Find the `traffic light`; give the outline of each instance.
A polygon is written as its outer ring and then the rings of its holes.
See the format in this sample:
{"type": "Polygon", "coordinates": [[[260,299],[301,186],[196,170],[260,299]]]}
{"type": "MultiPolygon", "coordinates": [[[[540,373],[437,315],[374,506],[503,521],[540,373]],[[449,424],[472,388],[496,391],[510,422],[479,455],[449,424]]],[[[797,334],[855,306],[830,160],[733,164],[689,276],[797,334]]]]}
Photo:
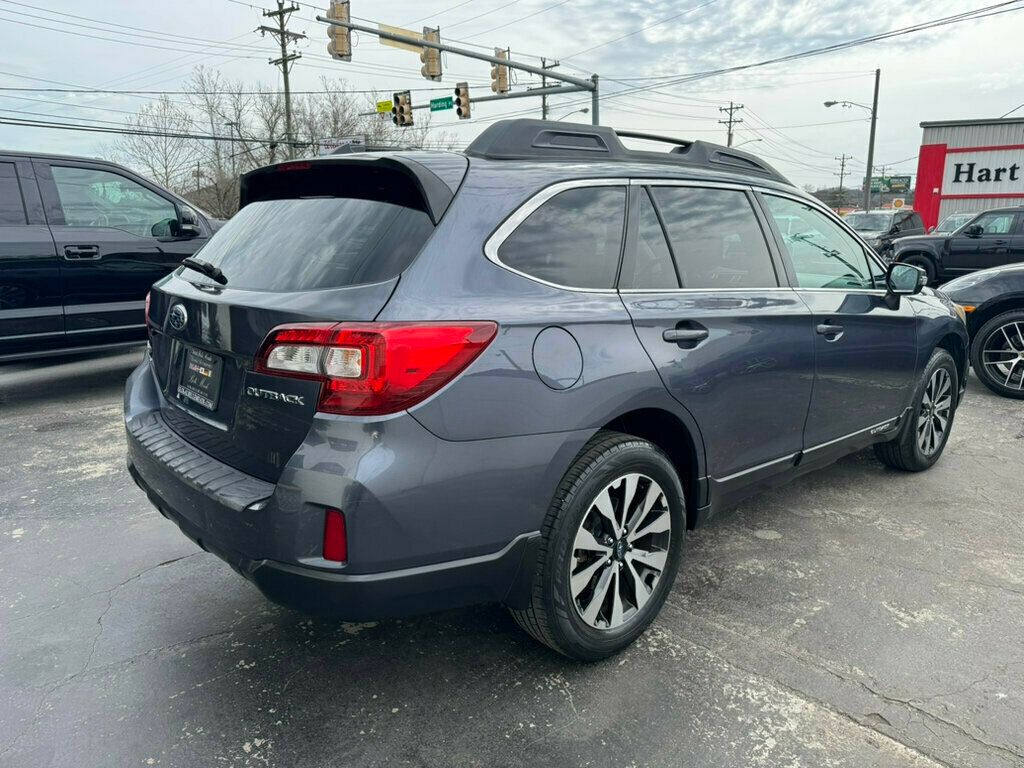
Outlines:
{"type": "MultiPolygon", "coordinates": [[[[494,64],[491,69],[491,89],[494,93],[503,94],[509,92],[509,71],[507,65],[502,65],[494,64]]],[[[495,57],[506,61],[509,57],[509,53],[508,49],[501,49],[495,48],[495,57]]]]}
{"type": "Polygon", "coordinates": [[[468,82],[462,82],[457,84],[454,90],[454,104],[459,119],[470,119],[471,113],[468,82]]]}
{"type": "MultiPolygon", "coordinates": [[[[442,79],[441,53],[439,49],[427,47],[423,47],[420,54],[420,59],[424,65],[421,69],[421,74],[429,80],[438,81],[442,79]]],[[[434,29],[427,27],[423,27],[423,39],[430,42],[440,43],[440,36],[439,29],[434,29]]]]}
{"type": "MultiPolygon", "coordinates": [[[[327,48],[328,52],[333,58],[345,61],[351,61],[351,30],[347,27],[335,25],[328,25],[327,30],[329,41],[327,48]]],[[[350,21],[349,0],[331,0],[327,15],[330,19],[346,22],[350,21]]]]}
{"type": "Polygon", "coordinates": [[[408,127],[413,125],[413,119],[411,97],[409,90],[402,92],[397,92],[393,94],[393,106],[392,111],[394,124],[400,127],[408,127]]]}

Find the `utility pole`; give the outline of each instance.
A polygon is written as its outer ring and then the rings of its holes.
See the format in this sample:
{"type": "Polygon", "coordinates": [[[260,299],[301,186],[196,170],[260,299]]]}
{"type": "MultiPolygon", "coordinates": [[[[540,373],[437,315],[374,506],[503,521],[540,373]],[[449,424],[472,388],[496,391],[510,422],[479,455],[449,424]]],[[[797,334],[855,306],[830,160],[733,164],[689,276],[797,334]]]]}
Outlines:
{"type": "Polygon", "coordinates": [[[728,113],[728,119],[717,121],[721,124],[727,125],[727,146],[732,147],[733,143],[733,126],[744,121],[740,118],[736,118],[734,114],[745,106],[742,104],[734,104],[731,100],[728,107],[720,107],[719,112],[728,113]]]}
{"type": "Polygon", "coordinates": [[[838,204],[836,207],[836,212],[839,213],[843,204],[844,180],[848,173],[846,169],[846,163],[852,157],[844,153],[840,157],[834,158],[840,162],[840,169],[837,174],[839,177],[838,200],[838,204]]]}
{"type": "MultiPolygon", "coordinates": [[[[542,119],[547,121],[549,112],[548,105],[547,96],[546,94],[541,96],[542,101],[541,103],[542,119]]],[[[550,62],[549,64],[547,58],[542,58],[541,61],[544,70],[557,68],[561,63],[557,61],[550,62]]],[[[542,83],[541,88],[544,89],[547,87],[547,78],[545,74],[541,76],[542,83]]]]}
{"type": "Polygon", "coordinates": [[[301,58],[301,53],[288,53],[289,42],[300,39],[305,39],[306,35],[287,31],[287,17],[300,8],[296,5],[285,6],[284,0],[277,0],[277,11],[263,11],[264,16],[276,19],[277,27],[261,26],[257,29],[264,35],[268,33],[275,37],[279,43],[281,55],[278,59],[269,59],[269,63],[279,67],[282,71],[285,108],[285,133],[288,157],[292,157],[294,153],[294,137],[292,131],[291,98],[289,77],[292,61],[301,58]]]}
{"type": "Polygon", "coordinates": [[[871,196],[871,179],[873,171],[874,148],[875,142],[877,117],[880,79],[880,69],[875,69],[875,76],[874,91],[871,112],[871,120],[868,151],[863,204],[864,202],[864,210],[870,210],[871,196]]]}
{"type": "MultiPolygon", "coordinates": [[[[889,167],[884,165],[878,168],[878,171],[880,179],[885,177],[889,167]]],[[[883,184],[880,184],[879,197],[879,207],[881,208],[884,204],[884,191],[882,188],[883,184]]]]}

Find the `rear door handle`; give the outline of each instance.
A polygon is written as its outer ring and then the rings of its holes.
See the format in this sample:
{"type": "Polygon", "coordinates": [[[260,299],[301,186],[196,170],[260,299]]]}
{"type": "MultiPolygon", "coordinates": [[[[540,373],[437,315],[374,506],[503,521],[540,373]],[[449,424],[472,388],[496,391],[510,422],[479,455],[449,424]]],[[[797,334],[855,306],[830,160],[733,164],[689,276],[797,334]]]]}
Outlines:
{"type": "Polygon", "coordinates": [[[816,333],[825,337],[827,341],[831,342],[839,340],[842,337],[844,330],[843,326],[829,323],[821,323],[816,326],[816,333]]]}
{"type": "Polygon", "coordinates": [[[100,258],[99,249],[99,245],[69,245],[64,247],[64,255],[66,260],[94,260],[100,258]]]}
{"type": "Polygon", "coordinates": [[[677,328],[675,329],[668,329],[663,332],[663,339],[668,342],[674,343],[697,342],[707,339],[709,335],[709,331],[705,328],[691,329],[693,328],[677,328]]]}

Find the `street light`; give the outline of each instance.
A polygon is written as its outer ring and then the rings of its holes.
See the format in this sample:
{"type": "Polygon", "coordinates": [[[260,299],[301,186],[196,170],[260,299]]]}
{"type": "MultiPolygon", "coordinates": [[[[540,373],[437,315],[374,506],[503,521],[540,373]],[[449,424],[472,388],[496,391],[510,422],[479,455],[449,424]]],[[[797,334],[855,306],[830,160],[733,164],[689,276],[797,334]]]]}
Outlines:
{"type": "Polygon", "coordinates": [[[764,140],[761,138],[755,138],[753,139],[748,139],[741,142],[737,144],[733,145],[733,149],[739,147],[747,143],[759,142],[764,140]]]}
{"type": "Polygon", "coordinates": [[[875,76],[873,100],[871,107],[855,102],[844,100],[832,100],[823,102],[826,108],[838,105],[847,108],[855,106],[871,112],[871,121],[868,150],[866,176],[865,175],[863,204],[864,210],[870,210],[871,204],[871,179],[873,171],[874,148],[875,142],[880,78],[880,69],[875,69],[875,76]]]}
{"type": "Polygon", "coordinates": [[[585,107],[580,109],[574,110],[559,117],[554,120],[559,121],[565,118],[577,113],[586,114],[590,111],[588,107],[585,107]]]}

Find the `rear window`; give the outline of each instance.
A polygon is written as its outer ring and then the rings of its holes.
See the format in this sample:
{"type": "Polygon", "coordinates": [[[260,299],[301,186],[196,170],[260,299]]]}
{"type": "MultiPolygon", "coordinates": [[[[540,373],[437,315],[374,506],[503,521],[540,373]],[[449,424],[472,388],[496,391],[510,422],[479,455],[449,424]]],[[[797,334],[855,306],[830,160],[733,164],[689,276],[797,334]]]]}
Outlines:
{"type": "MultiPolygon", "coordinates": [[[[241,209],[195,256],[220,268],[228,279],[228,288],[283,292],[335,288],[383,281],[396,277],[407,267],[422,248],[434,228],[428,215],[419,210],[373,200],[342,198],[302,198],[254,202],[241,209]]],[[[189,281],[213,283],[190,269],[186,276],[189,281]]]]}

